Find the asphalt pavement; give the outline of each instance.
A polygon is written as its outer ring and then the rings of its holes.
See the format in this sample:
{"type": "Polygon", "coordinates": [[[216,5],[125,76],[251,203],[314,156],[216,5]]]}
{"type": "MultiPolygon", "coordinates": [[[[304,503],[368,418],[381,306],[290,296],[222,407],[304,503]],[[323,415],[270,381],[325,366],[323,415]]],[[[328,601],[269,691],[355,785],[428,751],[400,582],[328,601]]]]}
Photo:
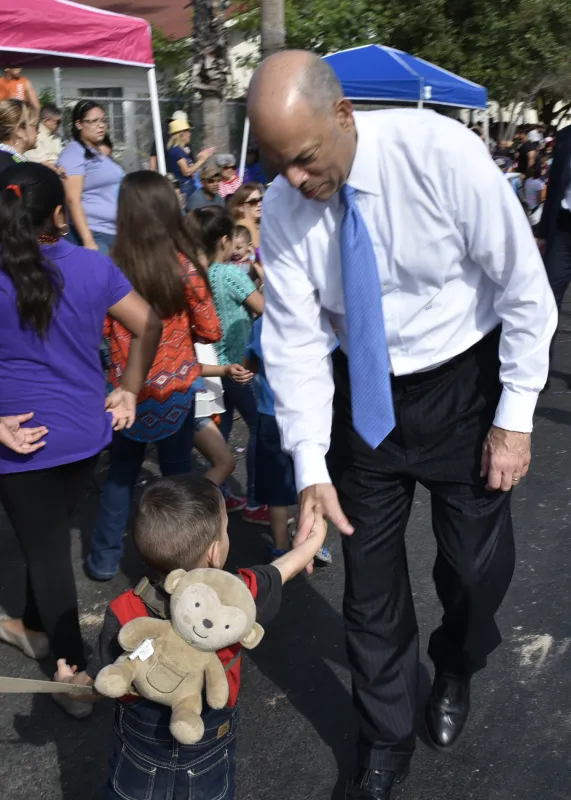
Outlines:
{"type": "MultiPolygon", "coordinates": [[[[518,555],[515,577],[498,619],[505,641],[473,683],[473,710],[464,736],[451,753],[437,753],[428,747],[419,716],[417,749],[410,778],[394,795],[394,800],[569,800],[571,793],[569,746],[571,742],[571,590],[569,544],[571,505],[571,307],[568,303],[562,315],[551,390],[540,398],[533,440],[533,461],[530,476],[514,491],[513,506],[518,555]]],[[[335,562],[310,578],[302,575],[286,587],[283,608],[258,649],[247,654],[244,666],[238,756],[239,800],[326,800],[340,796],[337,777],[350,771],[353,762],[355,729],[340,613],[343,577],[338,536],[331,532],[328,540],[335,562]]],[[[95,800],[102,797],[112,724],[112,704],[101,703],[87,721],[70,720],[47,696],[0,696],[0,797],[4,800],[95,800]]],[[[440,611],[430,575],[435,554],[427,494],[419,489],[407,535],[410,567],[421,636],[422,663],[419,696],[422,705],[429,691],[432,672],[425,651],[430,631],[438,624],[440,611]]],[[[85,639],[93,644],[108,600],[139,579],[141,566],[129,546],[121,575],[108,584],[93,584],[82,572],[82,553],[97,510],[98,493],[95,484],[89,491],[74,523],[73,550],[85,639]]],[[[0,608],[16,616],[22,610],[24,565],[19,549],[4,516],[0,518],[0,608]]],[[[267,539],[263,529],[231,519],[232,565],[243,566],[268,562],[267,539]]],[[[0,644],[0,675],[43,678],[53,665],[32,663],[16,650],[0,644]]],[[[244,432],[239,423],[232,446],[243,449],[244,432]]],[[[237,477],[244,482],[243,452],[236,452],[240,460],[237,477]]],[[[146,464],[147,475],[156,470],[152,457],[146,464]]]]}

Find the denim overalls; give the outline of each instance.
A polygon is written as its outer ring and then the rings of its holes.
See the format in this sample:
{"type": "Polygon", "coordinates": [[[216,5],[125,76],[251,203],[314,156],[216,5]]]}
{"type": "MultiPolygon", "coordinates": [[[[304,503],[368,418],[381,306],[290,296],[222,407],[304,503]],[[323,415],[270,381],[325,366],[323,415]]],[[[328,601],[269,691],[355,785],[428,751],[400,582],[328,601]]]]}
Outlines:
{"type": "Polygon", "coordinates": [[[195,745],[180,745],[169,732],[170,708],[141,699],[130,702],[116,702],[113,746],[104,800],[119,798],[126,800],[236,800],[235,775],[235,754],[238,717],[238,707],[228,708],[218,711],[210,710],[203,716],[205,731],[203,739],[195,745]]]}

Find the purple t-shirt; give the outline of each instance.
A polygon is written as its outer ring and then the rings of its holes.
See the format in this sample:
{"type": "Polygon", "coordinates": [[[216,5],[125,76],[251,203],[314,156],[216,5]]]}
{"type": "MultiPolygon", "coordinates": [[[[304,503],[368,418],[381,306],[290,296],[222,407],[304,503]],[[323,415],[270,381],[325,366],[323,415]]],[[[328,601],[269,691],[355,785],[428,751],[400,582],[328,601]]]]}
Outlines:
{"type": "Polygon", "coordinates": [[[74,176],[80,175],[84,177],[84,181],[81,201],[90,231],[116,235],[116,227],[118,194],[120,183],[125,174],[122,168],[111,158],[91,149],[93,156],[90,160],[86,158],[84,147],[76,141],[71,141],[63,150],[58,160],[58,165],[64,168],[67,175],[74,176]]]}
{"type": "Polygon", "coordinates": [[[0,474],[42,469],[81,460],[100,452],[111,440],[111,417],[104,409],[106,385],[99,354],[106,311],[130,292],[132,287],[118,267],[108,258],[95,251],[91,251],[60,240],[57,244],[42,246],[42,252],[60,268],[65,283],[60,304],[55,312],[46,338],[42,340],[31,329],[22,330],[17,312],[15,289],[9,277],[0,269],[0,416],[34,412],[30,426],[45,425],[49,429],[45,447],[30,455],[19,455],[0,444],[0,474]]]}

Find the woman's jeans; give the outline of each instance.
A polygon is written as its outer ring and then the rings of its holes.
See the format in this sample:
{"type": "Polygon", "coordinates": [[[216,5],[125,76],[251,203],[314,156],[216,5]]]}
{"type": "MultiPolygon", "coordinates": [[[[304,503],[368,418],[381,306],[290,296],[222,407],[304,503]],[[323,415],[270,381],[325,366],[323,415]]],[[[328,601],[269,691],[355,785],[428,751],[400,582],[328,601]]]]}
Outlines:
{"type": "Polygon", "coordinates": [[[249,507],[257,506],[255,494],[255,464],[256,442],[258,422],[257,395],[254,381],[249,384],[241,385],[228,378],[221,378],[224,391],[224,397],[225,413],[221,415],[220,431],[227,442],[232,429],[234,412],[236,408],[249,429],[249,438],[246,456],[247,478],[247,502],[249,507]]]}
{"type": "MultiPolygon", "coordinates": [[[[100,253],[107,257],[115,242],[116,236],[110,234],[94,231],[92,231],[93,238],[98,247],[100,253]]],[[[69,233],[66,237],[68,242],[81,246],[82,245],[82,241],[74,227],[70,225],[70,229],[69,233]]]]}
{"type": "Polygon", "coordinates": [[[169,733],[170,709],[144,700],[116,703],[113,745],[104,800],[209,800],[235,800],[235,757],[238,716],[237,708],[218,711],[208,710],[204,716],[205,734],[202,740],[194,745],[180,745],[169,733]]]}
{"type": "MultiPolygon", "coordinates": [[[[98,517],[91,539],[91,548],[86,560],[86,571],[95,578],[106,579],[114,576],[118,570],[123,552],[123,536],[126,529],[130,513],[133,493],[145,456],[146,443],[130,439],[119,432],[115,432],[111,447],[111,461],[100,504],[98,517]]],[[[189,473],[192,467],[191,455],[193,439],[194,421],[194,414],[192,410],[179,430],[172,435],[155,443],[157,448],[159,465],[163,477],[189,473]]]]}
{"type": "Polygon", "coordinates": [[[93,231],[93,236],[94,240],[98,247],[100,253],[104,256],[108,256],[115,242],[116,235],[114,235],[93,231]]]}

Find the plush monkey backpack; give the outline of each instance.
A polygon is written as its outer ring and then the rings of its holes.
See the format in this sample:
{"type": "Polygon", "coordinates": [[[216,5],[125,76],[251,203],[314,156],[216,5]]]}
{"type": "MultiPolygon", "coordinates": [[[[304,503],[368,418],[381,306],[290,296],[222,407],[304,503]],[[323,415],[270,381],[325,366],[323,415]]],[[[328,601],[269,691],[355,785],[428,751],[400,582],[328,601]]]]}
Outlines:
{"type": "Polygon", "coordinates": [[[228,679],[216,651],[240,643],[244,648],[252,649],[260,643],[264,633],[263,628],[255,621],[256,611],[254,599],[244,582],[237,576],[217,569],[196,569],[189,572],[179,569],[169,573],[163,587],[171,596],[170,621],[146,617],[134,619],[121,628],[119,642],[125,653],[113,664],[101,669],[95,681],[96,690],[107,697],[120,698],[133,689],[144,698],[172,707],[170,732],[182,744],[197,743],[205,733],[201,717],[203,687],[209,707],[216,709],[225,708],[229,698],[228,679]]]}

